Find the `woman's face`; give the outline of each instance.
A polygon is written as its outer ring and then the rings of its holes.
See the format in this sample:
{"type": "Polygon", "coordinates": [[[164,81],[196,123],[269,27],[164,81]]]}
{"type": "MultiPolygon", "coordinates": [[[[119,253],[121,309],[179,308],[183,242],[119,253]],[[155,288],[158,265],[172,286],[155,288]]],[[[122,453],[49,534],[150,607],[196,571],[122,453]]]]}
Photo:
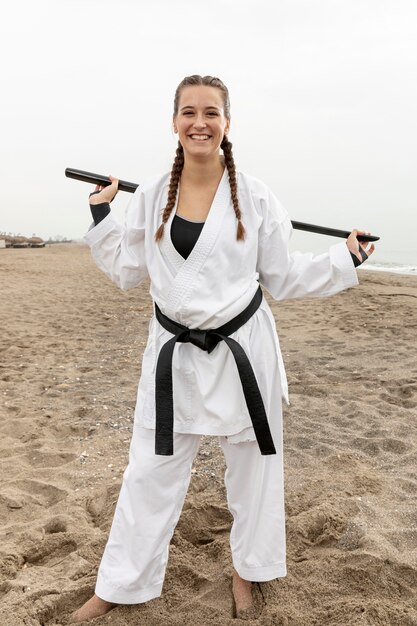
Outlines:
{"type": "Polygon", "coordinates": [[[230,121],[225,117],[222,92],[218,88],[209,86],[186,86],[182,91],[180,96],[177,115],[173,119],[175,132],[178,132],[180,142],[186,155],[198,158],[207,158],[218,154],[224,136],[229,130],[230,121]]]}

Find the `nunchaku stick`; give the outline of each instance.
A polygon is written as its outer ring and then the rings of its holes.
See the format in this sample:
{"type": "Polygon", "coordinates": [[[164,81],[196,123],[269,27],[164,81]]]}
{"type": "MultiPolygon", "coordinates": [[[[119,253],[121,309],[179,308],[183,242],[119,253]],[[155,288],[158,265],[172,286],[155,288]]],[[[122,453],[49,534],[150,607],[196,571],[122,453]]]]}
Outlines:
{"type": "MultiPolygon", "coordinates": [[[[65,173],[66,177],[97,185],[105,186],[109,186],[111,183],[110,179],[106,176],[72,168],[66,168],[65,173]]],[[[350,235],[350,231],[341,230],[297,221],[292,221],[293,228],[300,230],[342,238],[346,238],[350,235]]],[[[119,180],[118,189],[125,192],[134,193],[139,184],[122,180],[119,180]]],[[[357,236],[358,241],[369,242],[379,241],[380,237],[373,235],[362,234],[357,236]]]]}

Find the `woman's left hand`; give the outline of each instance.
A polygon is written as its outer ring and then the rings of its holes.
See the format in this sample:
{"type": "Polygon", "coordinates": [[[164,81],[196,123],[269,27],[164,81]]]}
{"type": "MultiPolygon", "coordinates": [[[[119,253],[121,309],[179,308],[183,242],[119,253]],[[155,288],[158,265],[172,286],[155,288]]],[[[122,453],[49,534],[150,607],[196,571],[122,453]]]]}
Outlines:
{"type": "Polygon", "coordinates": [[[365,260],[361,254],[361,249],[368,257],[374,252],[375,248],[374,244],[369,242],[362,242],[358,241],[357,237],[358,235],[371,234],[361,230],[353,229],[346,242],[349,251],[357,257],[361,263],[365,260]]]}

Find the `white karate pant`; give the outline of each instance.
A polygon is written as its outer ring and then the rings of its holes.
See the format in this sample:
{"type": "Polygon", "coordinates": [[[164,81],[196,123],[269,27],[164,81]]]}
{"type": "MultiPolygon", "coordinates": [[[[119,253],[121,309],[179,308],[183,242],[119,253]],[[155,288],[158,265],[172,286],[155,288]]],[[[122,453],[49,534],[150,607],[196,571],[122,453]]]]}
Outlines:
{"type": "MultiPolygon", "coordinates": [[[[190,480],[192,464],[199,448],[200,435],[174,433],[174,456],[155,456],[155,431],[135,426],[131,443],[129,464],[126,470],[109,537],[99,569],[95,593],[106,601],[123,604],[141,603],[161,595],[167,562],[170,541],[179,518],[190,480]]],[[[276,455],[261,456],[257,442],[228,443],[226,436],[220,438],[227,466],[225,477],[228,505],[234,519],[230,538],[233,566],[243,579],[262,582],[286,575],[282,440],[281,420],[276,420],[275,425],[271,424],[271,431],[277,451],[276,455]]]]}

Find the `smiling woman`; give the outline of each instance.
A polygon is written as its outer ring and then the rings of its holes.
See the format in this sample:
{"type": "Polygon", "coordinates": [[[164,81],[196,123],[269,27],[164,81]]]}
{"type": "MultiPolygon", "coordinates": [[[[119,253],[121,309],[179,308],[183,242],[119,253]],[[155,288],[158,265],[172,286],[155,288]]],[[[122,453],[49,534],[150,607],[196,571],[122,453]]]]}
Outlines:
{"type": "Polygon", "coordinates": [[[277,300],[307,296],[329,296],[358,283],[352,256],[361,262],[360,246],[354,230],[348,238],[320,256],[289,253],[290,216],[263,182],[236,170],[229,135],[231,119],[228,90],[218,78],[195,76],[184,78],[175,92],[173,122],[179,141],[171,173],[138,187],[128,208],[125,226],[115,221],[108,204],[117,192],[117,178],[107,188],[98,187],[90,202],[95,224],[86,237],[97,265],[122,289],[135,288],[148,277],[155,310],[143,359],[129,459],[111,531],[99,569],[95,595],[73,615],[78,622],[107,613],[114,605],[142,603],[161,595],[168,557],[169,543],[181,511],[202,434],[218,436],[226,459],[227,469],[225,476],[229,508],[234,518],[230,540],[234,571],[232,586],[236,617],[256,617],[262,608],[251,595],[260,588],[252,584],[286,576],[282,422],[282,397],[288,397],[286,376],[272,312],[262,294],[261,285],[277,300]]]}
{"type": "Polygon", "coordinates": [[[161,225],[155,235],[157,241],[162,237],[164,226],[168,219],[176,201],[179,182],[181,176],[181,185],[178,198],[177,213],[194,221],[202,221],[206,219],[225,166],[228,171],[233,205],[237,220],[237,239],[243,239],[244,233],[237,196],[236,171],[232,151],[232,145],[228,140],[227,135],[230,129],[230,102],[227,88],[218,78],[208,77],[192,76],[184,79],[177,88],[174,100],[173,129],[180,136],[176,157],[172,170],[167,204],[163,213],[161,225]],[[219,148],[223,149],[224,159],[219,159],[219,148]],[[200,183],[204,177],[206,183],[195,185],[197,178],[200,183]],[[211,181],[207,175],[209,171],[211,181]]]}
{"type": "Polygon", "coordinates": [[[218,88],[211,86],[189,86],[181,89],[179,106],[175,106],[174,119],[174,132],[178,133],[180,142],[186,153],[195,148],[196,143],[208,150],[204,154],[217,158],[219,149],[224,137],[229,132],[230,120],[226,117],[222,94],[218,88]]]}

